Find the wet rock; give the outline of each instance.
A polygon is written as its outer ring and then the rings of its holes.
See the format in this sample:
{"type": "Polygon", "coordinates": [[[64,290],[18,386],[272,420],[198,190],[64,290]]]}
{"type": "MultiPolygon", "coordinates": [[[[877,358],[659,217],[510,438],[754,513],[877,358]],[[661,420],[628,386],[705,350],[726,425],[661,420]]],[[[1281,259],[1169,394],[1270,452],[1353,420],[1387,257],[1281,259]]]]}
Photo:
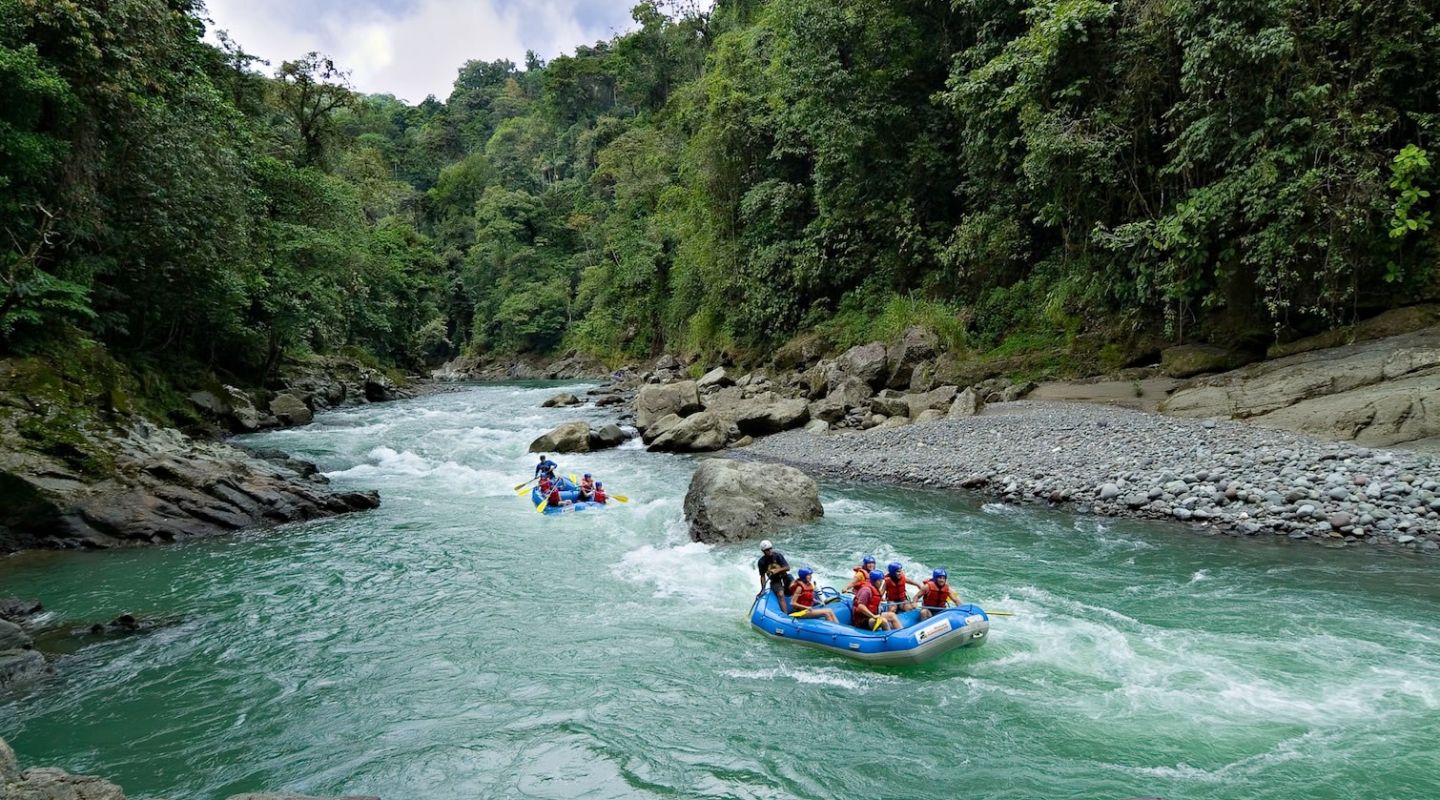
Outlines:
{"type": "Polygon", "coordinates": [[[740,463],[726,459],[711,459],[701,464],[694,474],[684,501],[684,510],[693,540],[711,543],[737,541],[765,536],[786,528],[813,520],[823,515],[816,482],[797,469],[779,464],[740,463]]]}
{"type": "Polygon", "coordinates": [[[590,450],[600,450],[618,446],[626,441],[628,437],[623,429],[614,424],[606,424],[597,429],[590,430],[590,450]]]}
{"type": "Polygon", "coordinates": [[[52,674],[52,670],[42,653],[32,649],[14,649],[0,651],[0,691],[15,689],[31,684],[52,674]]]}
{"type": "Polygon", "coordinates": [[[730,425],[715,412],[703,411],[678,420],[650,443],[648,449],[652,451],[697,452],[708,452],[722,449],[730,438],[730,425]]]}
{"type": "Polygon", "coordinates": [[[589,452],[590,448],[590,425],[583,421],[576,421],[562,424],[532,441],[528,449],[531,453],[547,453],[551,452],[562,453],[589,452]]]}
{"type": "Polygon", "coordinates": [[[606,407],[625,404],[626,400],[624,396],[616,394],[598,395],[593,402],[596,407],[606,407]]]}
{"type": "Polygon", "coordinates": [[[571,393],[562,393],[553,396],[542,402],[541,407],[545,408],[566,407],[578,405],[582,402],[578,397],[571,393]]]}
{"type": "Polygon", "coordinates": [[[300,398],[290,393],[281,393],[272,399],[269,404],[269,412],[283,424],[288,425],[302,425],[310,423],[313,419],[313,413],[300,398]]]}
{"type": "Polygon", "coordinates": [[[386,402],[396,400],[399,396],[393,383],[387,375],[377,371],[369,371],[361,377],[361,391],[366,401],[371,402],[386,402]]]}
{"type": "Polygon", "coordinates": [[[19,623],[43,611],[43,604],[37,600],[14,598],[0,598],[0,619],[12,622],[19,623]]]}
{"type": "Polygon", "coordinates": [[[658,384],[647,385],[641,388],[635,402],[635,425],[643,431],[660,419],[670,414],[676,414],[682,417],[695,413],[703,408],[695,381],[681,381],[675,383],[662,385],[658,384]]]}

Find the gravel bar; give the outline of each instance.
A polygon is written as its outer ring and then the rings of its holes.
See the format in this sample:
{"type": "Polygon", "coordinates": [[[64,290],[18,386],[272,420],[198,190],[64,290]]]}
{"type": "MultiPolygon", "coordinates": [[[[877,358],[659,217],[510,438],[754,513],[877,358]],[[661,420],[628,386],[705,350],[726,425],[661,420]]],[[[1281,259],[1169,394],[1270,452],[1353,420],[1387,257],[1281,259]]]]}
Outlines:
{"type": "Polygon", "coordinates": [[[855,481],[970,489],[1011,502],[1042,502],[1107,516],[1171,520],[1239,536],[1277,535],[1335,546],[1368,543],[1426,552],[1440,551],[1440,475],[1431,456],[1330,442],[1231,421],[1176,418],[1106,406],[1022,401],[991,406],[981,415],[864,432],[816,434],[797,430],[770,436],[734,453],[737,457],[786,463],[826,477],[855,481]]]}

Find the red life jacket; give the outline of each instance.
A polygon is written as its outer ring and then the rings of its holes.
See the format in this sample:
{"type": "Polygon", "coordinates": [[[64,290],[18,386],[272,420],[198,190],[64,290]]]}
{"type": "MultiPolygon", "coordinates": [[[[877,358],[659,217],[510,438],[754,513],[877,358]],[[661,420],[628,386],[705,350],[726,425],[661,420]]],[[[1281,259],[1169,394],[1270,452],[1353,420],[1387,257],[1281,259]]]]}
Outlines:
{"type": "Polygon", "coordinates": [[[561,506],[561,498],[559,490],[556,489],[551,491],[548,498],[548,504],[551,506],[561,506]]]}
{"type": "Polygon", "coordinates": [[[597,488],[594,493],[593,498],[595,502],[603,503],[607,501],[607,495],[603,489],[599,489],[597,488]]]}
{"type": "Polygon", "coordinates": [[[538,484],[541,491],[542,495],[548,495],[552,488],[552,483],[542,476],[538,484]]]}
{"type": "Polygon", "coordinates": [[[814,605],[815,593],[813,583],[806,581],[796,580],[792,592],[793,595],[792,600],[797,605],[809,607],[814,605]]]}
{"type": "Polygon", "coordinates": [[[883,585],[885,593],[885,599],[888,601],[903,601],[907,599],[906,578],[903,570],[895,574],[895,581],[888,574],[883,580],[883,585]]]}
{"type": "MultiPolygon", "coordinates": [[[[856,591],[852,604],[852,612],[856,612],[862,606],[868,609],[873,616],[879,613],[880,595],[871,584],[866,583],[856,591]]],[[[854,614],[854,619],[858,622],[860,618],[858,614],[854,614]]]]}
{"type": "Polygon", "coordinates": [[[937,608],[944,607],[950,598],[951,590],[948,585],[942,588],[932,579],[925,582],[922,588],[923,605],[937,608]]]}

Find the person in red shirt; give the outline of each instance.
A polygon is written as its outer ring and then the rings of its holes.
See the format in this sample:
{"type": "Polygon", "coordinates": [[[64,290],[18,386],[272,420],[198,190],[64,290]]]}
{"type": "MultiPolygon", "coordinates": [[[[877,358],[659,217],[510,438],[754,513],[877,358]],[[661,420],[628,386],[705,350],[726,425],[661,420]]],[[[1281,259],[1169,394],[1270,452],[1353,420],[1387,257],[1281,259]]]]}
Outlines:
{"type": "Polygon", "coordinates": [[[942,610],[951,601],[957,606],[961,603],[958,594],[948,583],[948,575],[946,569],[935,569],[932,573],[932,578],[924,583],[921,588],[921,597],[922,607],[920,613],[920,619],[925,620],[942,610]]]}
{"type": "Polygon", "coordinates": [[[889,630],[899,630],[902,626],[894,612],[879,611],[881,600],[881,582],[885,575],[877,570],[873,570],[867,576],[868,580],[856,591],[852,603],[852,625],[867,630],[876,630],[882,626],[889,630]]]}
{"type": "Polygon", "coordinates": [[[816,607],[815,589],[812,578],[813,570],[806,566],[798,571],[798,577],[792,584],[790,591],[790,604],[793,610],[791,616],[798,618],[824,619],[830,622],[838,622],[835,613],[829,609],[816,607]]]}
{"type": "Polygon", "coordinates": [[[899,562],[890,562],[887,566],[887,574],[883,580],[882,587],[883,598],[890,608],[903,612],[915,608],[918,604],[908,599],[908,586],[913,586],[918,589],[922,588],[920,584],[908,578],[903,571],[903,565],[899,562]]]}
{"type": "Polygon", "coordinates": [[[592,501],[603,504],[607,502],[608,496],[603,487],[603,482],[595,482],[595,490],[592,501]]]}
{"type": "Polygon", "coordinates": [[[582,501],[587,501],[592,500],[595,492],[596,482],[592,475],[588,473],[584,473],[578,485],[579,494],[578,499],[582,501]]]}

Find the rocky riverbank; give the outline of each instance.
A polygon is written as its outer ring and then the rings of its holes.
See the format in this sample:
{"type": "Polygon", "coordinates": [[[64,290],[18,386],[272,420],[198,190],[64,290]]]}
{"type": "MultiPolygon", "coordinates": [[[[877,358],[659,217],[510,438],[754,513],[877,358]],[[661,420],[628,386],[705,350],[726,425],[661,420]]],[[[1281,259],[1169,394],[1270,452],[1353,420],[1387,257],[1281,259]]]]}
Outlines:
{"type": "Polygon", "coordinates": [[[846,435],[791,432],[767,438],[742,451],[745,458],[781,462],[833,478],[974,490],[1012,502],[1038,502],[1062,505],[1084,513],[1169,520],[1233,535],[1280,536],[1332,545],[1381,544],[1428,552],[1440,551],[1440,472],[1430,456],[1365,448],[1229,421],[1171,418],[1107,406],[1018,402],[989,408],[984,414],[846,435]]]}
{"type": "MultiPolygon", "coordinates": [[[[0,800],[126,800],[122,788],[102,778],[83,775],[72,775],[57,768],[32,768],[21,771],[14,751],[4,739],[0,739],[0,800]]],[[[323,799],[285,793],[247,793],[233,796],[228,800],[321,800],[323,799]]],[[[376,797],[351,796],[333,800],[380,800],[376,797]]]]}
{"type": "Polygon", "coordinates": [[[0,360],[0,553],[27,548],[96,548],[168,542],[369,509],[380,503],[374,492],[332,492],[312,465],[277,452],[251,453],[212,438],[216,430],[240,431],[310,422],[314,411],[354,402],[383,401],[408,394],[388,375],[341,358],[290,363],[270,388],[245,391],[224,384],[190,393],[188,400],[193,406],[186,432],[166,424],[184,409],[171,408],[165,414],[146,404],[135,374],[97,350],[60,362],[37,358],[0,360]]]}

